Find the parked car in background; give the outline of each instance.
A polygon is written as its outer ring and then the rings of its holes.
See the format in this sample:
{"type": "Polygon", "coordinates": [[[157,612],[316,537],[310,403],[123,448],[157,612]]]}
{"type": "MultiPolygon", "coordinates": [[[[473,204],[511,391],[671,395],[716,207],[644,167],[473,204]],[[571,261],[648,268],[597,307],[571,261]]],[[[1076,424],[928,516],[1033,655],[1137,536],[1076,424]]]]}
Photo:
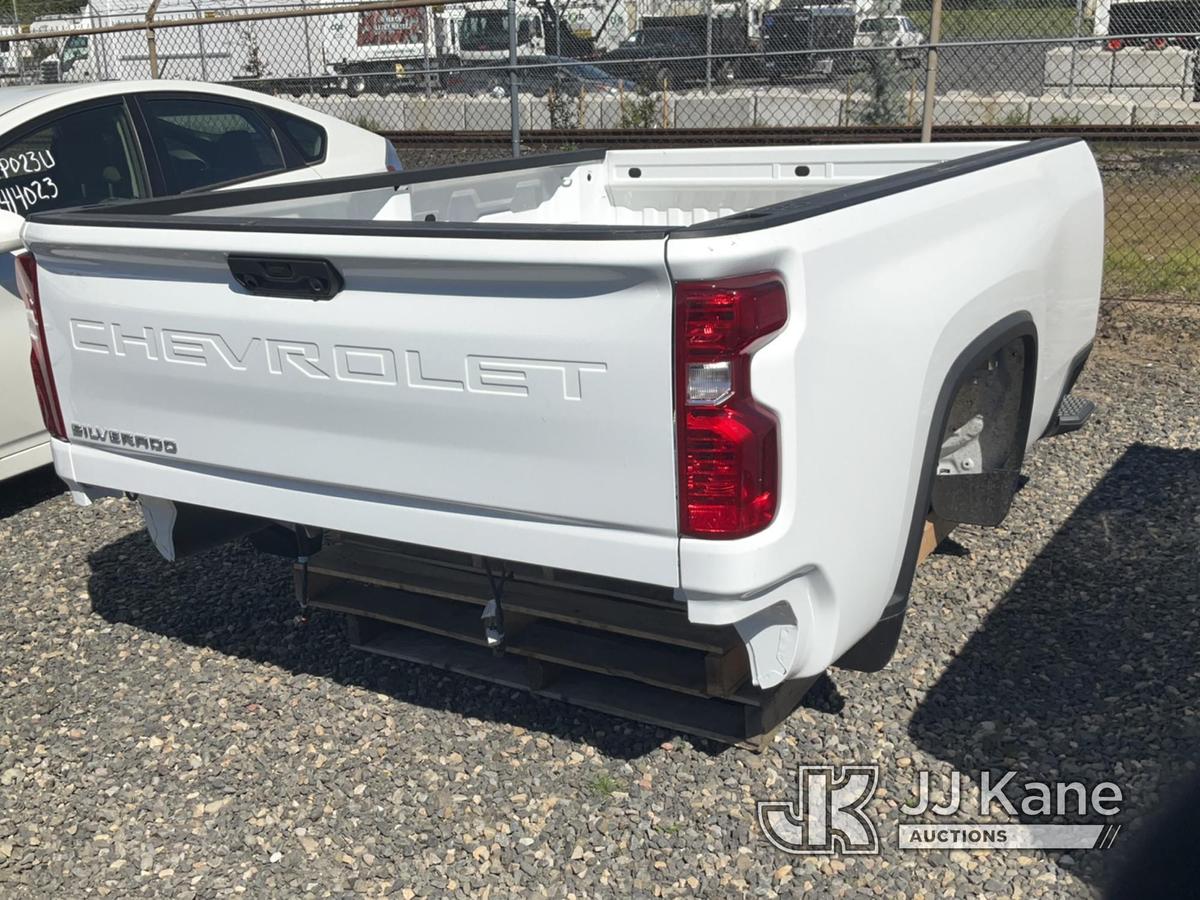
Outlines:
{"type": "Polygon", "coordinates": [[[804,0],[787,0],[764,16],[761,32],[765,73],[770,83],[777,83],[790,76],[815,74],[829,76],[852,67],[857,34],[854,8],[850,5],[812,5],[804,0]]]}
{"type": "Polygon", "coordinates": [[[922,55],[921,46],[926,43],[926,37],[908,16],[882,16],[865,18],[860,21],[855,38],[855,47],[861,49],[890,47],[895,49],[895,59],[908,65],[918,65],[922,55]]]}
{"type": "MultiPolygon", "coordinates": [[[[574,97],[586,93],[616,93],[622,90],[634,90],[636,86],[633,82],[623,80],[592,64],[562,57],[547,57],[525,61],[529,68],[520,68],[518,76],[518,92],[542,97],[552,91],[574,97]]],[[[478,67],[453,72],[447,79],[447,90],[473,94],[488,93],[498,96],[507,96],[510,89],[509,73],[502,68],[478,67]]]]}
{"type": "MultiPolygon", "coordinates": [[[[276,184],[347,175],[400,170],[401,164],[391,143],[369,131],[278,99],[228,86],[188,82],[148,81],[0,88],[0,251],[18,248],[17,230],[27,213],[125,199],[146,198],[231,185],[276,184]]],[[[16,290],[14,265],[0,266],[0,467],[0,480],[50,462],[50,451],[30,373],[30,339],[26,312],[16,290]]]]}
{"type": "Polygon", "coordinates": [[[665,83],[669,86],[676,86],[704,79],[706,71],[705,45],[692,30],[681,27],[661,26],[640,28],[615,49],[599,58],[598,65],[618,77],[660,88],[665,83]]]}

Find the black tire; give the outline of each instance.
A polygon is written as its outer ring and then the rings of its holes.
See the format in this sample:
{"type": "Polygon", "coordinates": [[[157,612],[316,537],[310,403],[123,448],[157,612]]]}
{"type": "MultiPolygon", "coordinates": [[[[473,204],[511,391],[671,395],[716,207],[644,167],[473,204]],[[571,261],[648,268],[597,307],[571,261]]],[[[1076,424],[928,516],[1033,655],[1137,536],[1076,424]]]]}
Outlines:
{"type": "Polygon", "coordinates": [[[353,99],[363,94],[367,88],[367,83],[366,78],[360,75],[352,75],[347,78],[346,85],[346,94],[353,99]]]}
{"type": "Polygon", "coordinates": [[[449,90],[451,80],[453,76],[460,73],[450,70],[458,70],[462,68],[462,62],[459,57],[451,55],[444,58],[441,62],[437,64],[439,68],[446,70],[439,73],[437,78],[443,90],[449,90]]]}

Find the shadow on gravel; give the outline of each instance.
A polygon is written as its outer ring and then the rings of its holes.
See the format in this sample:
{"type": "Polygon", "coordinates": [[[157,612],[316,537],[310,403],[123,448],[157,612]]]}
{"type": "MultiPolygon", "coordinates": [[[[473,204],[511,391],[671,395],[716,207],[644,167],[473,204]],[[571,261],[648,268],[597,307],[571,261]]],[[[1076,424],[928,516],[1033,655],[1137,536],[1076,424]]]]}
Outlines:
{"type": "Polygon", "coordinates": [[[52,498],[66,490],[64,483],[59,479],[52,466],[48,465],[0,482],[0,520],[4,520],[33,506],[52,498]]]}
{"type": "MultiPolygon", "coordinates": [[[[1017,771],[1007,793],[1017,801],[1025,794],[1020,786],[1031,781],[1079,780],[1090,786],[1108,779],[1122,786],[1125,798],[1117,821],[1126,823],[1152,812],[1188,775],[1200,749],[1200,625],[1200,452],[1132,445],[1103,478],[990,615],[914,713],[909,732],[920,746],[970,778],[989,768],[995,780],[1003,771],[1017,771]]],[[[1059,862],[1098,887],[1121,854],[1121,839],[1112,853],[1085,852],[1059,862]]]]}
{"type": "MultiPolygon", "coordinates": [[[[125,624],[199,647],[387,695],[428,708],[554,734],[570,740],[585,741],[611,757],[629,759],[644,756],[675,735],[666,730],[597,713],[428,667],[368,654],[351,648],[345,637],[340,616],[317,610],[306,625],[297,624],[298,609],[292,594],[291,567],[287,561],[257,553],[246,543],[235,544],[172,564],[161,559],[144,532],[137,532],[91,553],[89,591],[94,610],[108,622],[125,624]]],[[[822,678],[809,693],[804,705],[830,715],[838,714],[844,704],[831,680],[822,678]]],[[[730,748],[692,736],[688,739],[701,751],[716,755],[730,748]]]]}

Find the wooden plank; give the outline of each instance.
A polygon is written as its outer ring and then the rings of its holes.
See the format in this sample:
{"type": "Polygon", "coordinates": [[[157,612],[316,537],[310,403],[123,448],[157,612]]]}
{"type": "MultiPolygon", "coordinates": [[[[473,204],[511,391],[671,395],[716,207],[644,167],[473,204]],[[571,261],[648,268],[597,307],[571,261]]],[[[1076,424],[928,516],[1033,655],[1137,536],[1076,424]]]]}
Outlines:
{"type": "Polygon", "coordinates": [[[562,667],[531,657],[526,657],[528,675],[531,689],[537,691],[548,687],[558,676],[562,667]]]}
{"type": "Polygon", "coordinates": [[[546,688],[536,691],[537,695],[555,698],[574,705],[637,721],[726,743],[757,749],[756,736],[744,733],[744,706],[720,698],[703,699],[575,669],[563,668],[554,682],[546,688]]]}
{"type": "MultiPolygon", "coordinates": [[[[709,689],[708,656],[701,651],[601,632],[513,612],[505,608],[506,652],[536,658],[546,662],[609,674],[702,697],[734,695],[743,680],[726,672],[714,691],[709,689]]],[[[391,588],[342,581],[340,589],[327,588],[309,604],[313,607],[410,627],[480,645],[487,645],[478,606],[440,598],[434,598],[391,588]]]]}
{"type": "Polygon", "coordinates": [[[813,676],[809,678],[785,681],[777,687],[766,691],[760,691],[760,704],[756,706],[745,706],[745,730],[747,734],[755,736],[759,745],[754,748],[762,752],[769,745],[775,733],[780,726],[798,707],[809,690],[820,676],[813,676]]]}
{"type": "Polygon", "coordinates": [[[600,674],[563,667],[548,678],[541,676],[532,681],[526,661],[516,656],[497,656],[484,649],[420,630],[391,626],[382,634],[358,649],[428,665],[511,687],[585,708],[723,742],[758,749],[758,735],[747,735],[743,730],[745,719],[742,705],[726,700],[696,698],[600,674]]]}
{"type": "Polygon", "coordinates": [[[707,653],[705,659],[706,691],[711,694],[730,697],[737,695],[739,689],[749,678],[750,673],[747,649],[744,644],[739,644],[722,653],[707,653]]]}
{"type": "MultiPolygon", "coordinates": [[[[515,581],[506,585],[504,602],[507,609],[539,617],[702,650],[722,653],[741,642],[733,629],[698,626],[688,622],[685,613],[603,597],[582,595],[562,589],[515,581]]],[[[377,585],[402,589],[415,593],[484,605],[492,596],[486,576],[408,560],[380,559],[379,555],[367,552],[347,554],[339,546],[322,550],[309,560],[309,571],[377,585]]]]}
{"type": "Polygon", "coordinates": [[[931,516],[925,523],[918,555],[917,565],[920,565],[953,530],[955,524],[931,516]]]}
{"type": "Polygon", "coordinates": [[[309,603],[311,606],[373,620],[410,627],[472,643],[486,646],[486,639],[478,607],[424,596],[398,590],[343,582],[340,589],[327,591],[309,603]]]}
{"type": "Polygon", "coordinates": [[[529,690],[529,681],[524,660],[511,656],[497,656],[485,648],[474,646],[427,632],[395,626],[390,626],[382,633],[364,645],[355,645],[357,649],[431,666],[521,690],[529,690]]]}
{"type": "MultiPolygon", "coordinates": [[[[641,584],[625,580],[576,572],[558,573],[554,568],[522,563],[509,563],[517,578],[525,583],[535,583],[560,589],[620,598],[642,604],[650,604],[676,610],[683,609],[683,604],[675,600],[670,588],[641,584]]],[[[395,559],[402,568],[406,561],[441,566],[478,574],[483,572],[482,558],[458,551],[452,551],[367,536],[340,533],[327,542],[328,546],[341,546],[350,554],[366,551],[395,559]]]]}
{"type": "Polygon", "coordinates": [[[550,663],[621,677],[668,689],[704,697],[708,696],[704,670],[705,656],[698,651],[582,629],[545,620],[541,620],[528,626],[521,634],[509,640],[506,646],[509,652],[534,657],[550,663]]]}

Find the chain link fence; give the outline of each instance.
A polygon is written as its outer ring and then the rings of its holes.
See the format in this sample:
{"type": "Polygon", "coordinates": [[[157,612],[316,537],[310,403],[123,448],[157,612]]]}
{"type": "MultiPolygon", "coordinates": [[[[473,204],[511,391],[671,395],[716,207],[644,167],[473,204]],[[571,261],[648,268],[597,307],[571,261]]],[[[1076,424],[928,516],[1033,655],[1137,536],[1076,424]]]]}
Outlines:
{"type": "Polygon", "coordinates": [[[853,0],[840,4],[792,0],[482,0],[423,6],[412,0],[359,4],[315,0],[267,5],[250,0],[108,0],[78,8],[69,0],[12,0],[11,22],[0,25],[0,79],[10,83],[78,82],[159,77],[223,82],[278,95],[396,138],[506,141],[518,153],[523,139],[568,144],[602,137],[609,142],[704,133],[712,140],[755,141],[786,128],[793,143],[817,134],[851,140],[887,132],[905,138],[1004,133],[1022,137],[1073,130],[1122,144],[1095,144],[1105,176],[1108,202],[1107,294],[1200,296],[1200,193],[1190,135],[1200,122],[1200,0],[853,0]]]}

